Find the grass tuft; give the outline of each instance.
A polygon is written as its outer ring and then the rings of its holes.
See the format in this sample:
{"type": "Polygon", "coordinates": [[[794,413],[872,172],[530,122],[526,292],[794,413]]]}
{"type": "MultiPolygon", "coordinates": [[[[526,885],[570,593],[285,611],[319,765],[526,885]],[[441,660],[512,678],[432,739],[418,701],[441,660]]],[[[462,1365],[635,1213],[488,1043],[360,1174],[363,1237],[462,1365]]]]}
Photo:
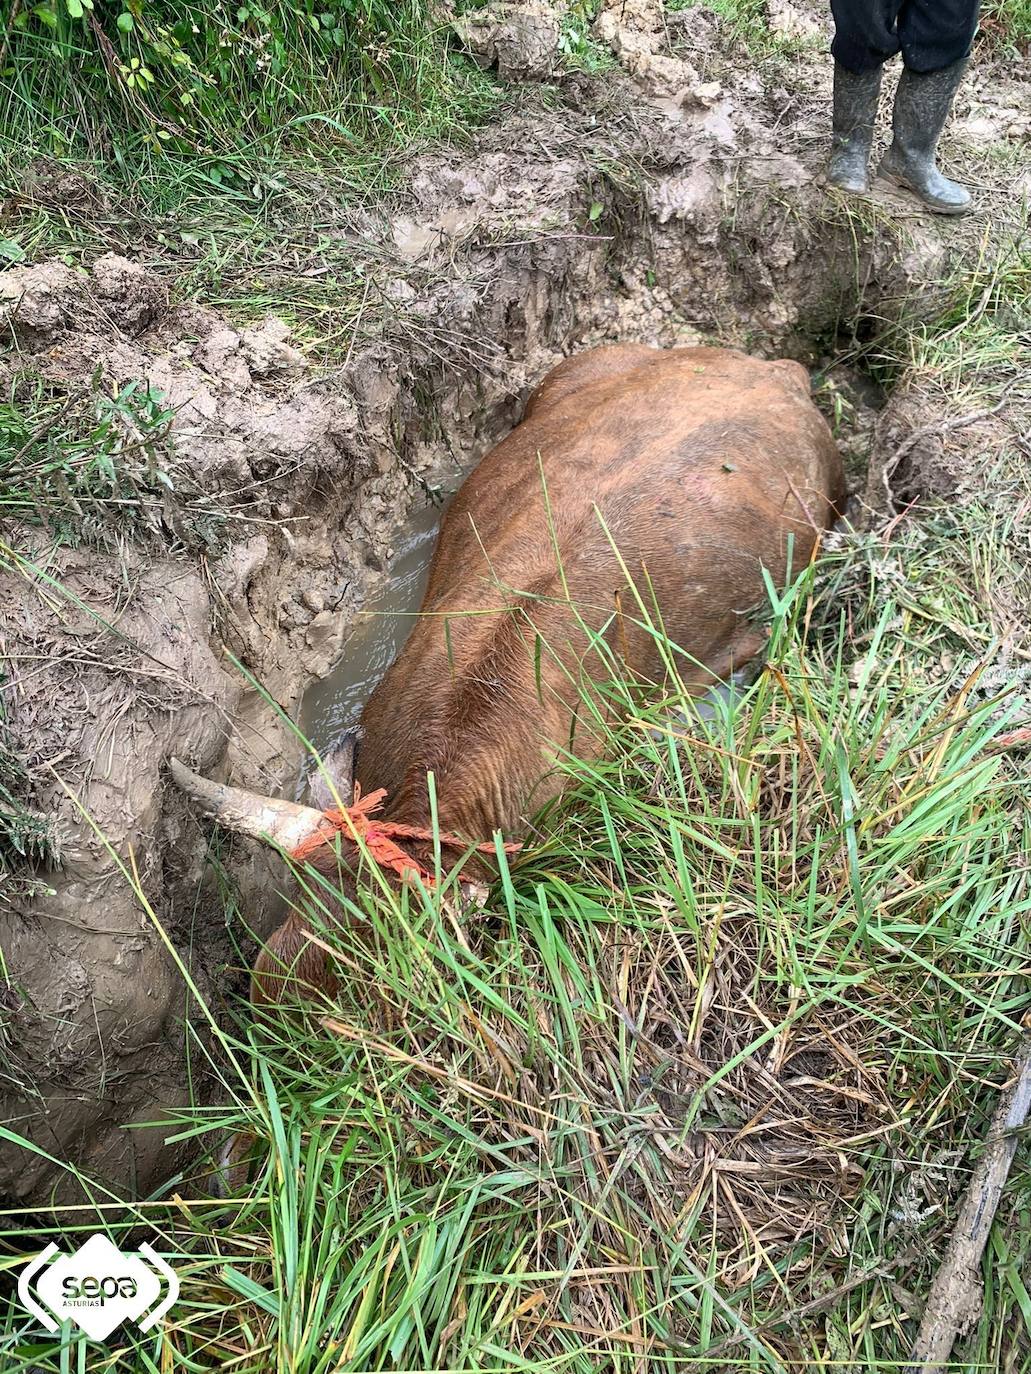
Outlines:
{"type": "Polygon", "coordinates": [[[1000,48],[1004,53],[1026,59],[1031,48],[1031,3],[1027,0],[985,0],[980,12],[980,33],[992,46],[1000,48]]]}
{"type": "Polygon", "coordinates": [[[367,199],[392,188],[416,145],[462,133],[494,110],[503,95],[495,80],[450,47],[449,33],[421,0],[303,1],[282,5],[203,3],[199,0],[96,0],[75,18],[68,0],[43,0],[0,19],[0,116],[6,133],[0,153],[0,193],[11,201],[0,241],[0,264],[58,254],[77,262],[103,244],[137,258],[168,259],[182,298],[233,299],[244,319],[261,312],[266,291],[288,311],[291,281],[315,300],[354,275],[352,215],[367,199]],[[320,269],[317,283],[304,278],[312,264],[320,269]]]}
{"type": "Polygon", "coordinates": [[[64,540],[86,538],[105,520],[114,520],[122,531],[131,527],[136,516],[153,525],[155,506],[173,490],[173,455],[164,448],[172,417],[160,394],[138,381],[114,388],[98,368],[86,388],[59,389],[28,368],[14,373],[0,402],[0,516],[33,524],[45,522],[64,540]]]}
{"type": "Polygon", "coordinates": [[[59,157],[72,153],[128,159],[145,146],[161,159],[201,157],[214,184],[232,183],[241,175],[237,159],[262,145],[271,150],[294,141],[347,145],[396,135],[399,125],[438,121],[448,104],[459,102],[464,93],[464,71],[447,63],[445,39],[423,0],[368,0],[357,6],[346,0],[294,0],[283,5],[208,3],[197,0],[44,0],[38,4],[13,7],[4,31],[0,113],[17,140],[59,157]]]}
{"type": "Polygon", "coordinates": [[[722,31],[731,42],[742,45],[753,58],[768,58],[777,55],[786,56],[803,51],[822,41],[821,37],[780,33],[770,25],[765,0],[665,0],[665,8],[672,14],[699,7],[711,12],[716,18],[722,31]]]}

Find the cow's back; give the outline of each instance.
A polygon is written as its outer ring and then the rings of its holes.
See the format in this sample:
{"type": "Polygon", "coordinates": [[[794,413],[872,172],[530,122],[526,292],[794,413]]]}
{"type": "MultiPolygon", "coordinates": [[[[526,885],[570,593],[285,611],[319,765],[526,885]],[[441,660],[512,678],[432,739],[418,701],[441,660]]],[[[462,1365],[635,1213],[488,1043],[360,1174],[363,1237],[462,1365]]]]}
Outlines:
{"type": "Polygon", "coordinates": [[[697,690],[756,653],[761,642],[745,617],[764,596],[762,568],[781,581],[789,565],[803,567],[843,495],[841,464],[827,425],[810,400],[807,374],[797,363],[760,361],[734,351],[709,348],[658,350],[633,345],[579,354],[553,370],[532,396],[523,422],[486,456],[460,488],[442,524],[420,617],[402,655],[365,708],[362,785],[397,789],[406,770],[433,767],[440,778],[504,727],[520,737],[539,763],[534,732],[560,736],[579,689],[567,668],[584,655],[586,641],[570,603],[593,631],[605,628],[609,644],[641,674],[660,675],[660,655],[636,605],[628,576],[654,619],[685,653],[684,668],[697,690]],[[567,662],[544,685],[552,705],[542,704],[542,664],[565,653],[567,662]],[[691,672],[690,659],[708,670],[691,672]]]}
{"type": "Polygon", "coordinates": [[[747,583],[753,586],[757,557],[773,571],[786,559],[788,535],[793,535],[800,559],[807,558],[842,492],[840,459],[825,421],[810,400],[807,374],[798,363],[761,361],[727,349],[692,348],[664,351],[629,345],[580,355],[557,367],[532,396],[525,420],[477,466],[457,493],[443,523],[424,602],[468,598],[478,577],[518,586],[555,571],[557,543],[566,573],[592,578],[600,571],[595,560],[608,541],[594,537],[599,509],[623,557],[630,563],[647,561],[652,578],[670,576],[672,591],[683,579],[685,563],[701,551],[723,562],[733,582],[748,568],[747,583]],[[588,366],[598,354],[611,355],[610,370],[594,378],[588,366]],[[575,379],[582,358],[583,382],[549,392],[551,385],[575,379]],[[618,367],[624,352],[631,354],[629,367],[618,367]]]}

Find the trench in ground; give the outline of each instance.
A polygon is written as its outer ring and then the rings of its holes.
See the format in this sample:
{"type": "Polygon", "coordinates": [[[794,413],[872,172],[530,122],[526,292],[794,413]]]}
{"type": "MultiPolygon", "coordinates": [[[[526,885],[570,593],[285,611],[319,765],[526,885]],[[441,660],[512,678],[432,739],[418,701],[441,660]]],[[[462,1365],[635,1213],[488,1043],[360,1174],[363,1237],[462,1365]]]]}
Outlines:
{"type": "MultiPolygon", "coordinates": [[[[186,762],[264,792],[299,793],[305,765],[295,737],[268,699],[281,702],[321,754],[353,719],[410,629],[441,511],[425,493],[453,494],[465,473],[517,422],[530,391],[562,357],[602,343],[640,342],[667,347],[702,343],[731,345],[762,357],[791,357],[812,369],[815,396],[839,434],[853,491],[862,480],[878,399],[855,360],[854,321],[900,281],[882,273],[871,302],[863,299],[866,246],[853,255],[848,223],[785,219],[768,194],[747,199],[737,220],[710,235],[650,212],[636,187],[605,190],[611,231],[585,245],[581,234],[497,243],[488,235],[468,248],[463,266],[477,293],[430,279],[456,317],[445,316],[447,347],[425,347],[397,322],[397,334],[358,350],[328,397],[334,429],[312,465],[318,476],[297,501],[289,470],[275,492],[312,533],[310,542],[338,559],[296,557],[270,534],[266,560],[236,598],[231,624],[211,605],[219,636],[268,693],[241,689],[229,726],[209,712],[203,745],[186,762]],[[301,662],[307,620],[282,618],[314,586],[341,651],[331,674],[301,662]],[[449,353],[455,338],[489,341],[477,356],[449,353]],[[244,749],[257,739],[269,745],[256,762],[244,749]],[[264,670],[267,659],[287,679],[277,686],[264,670]]],[[[257,945],[281,920],[285,886],[276,857],[240,844],[199,883],[210,833],[155,768],[155,804],[169,828],[144,838],[164,882],[161,900],[170,935],[221,1025],[239,1015],[257,945]],[[227,920],[225,874],[238,893],[227,920]]],[[[202,1064],[198,1083],[181,1037],[162,1028],[164,1057],[159,1075],[145,1046],[111,1102],[85,1104],[91,1139],[134,1154],[143,1132],[124,1145],[126,1119],[153,1121],[185,1100],[213,1101],[221,1090],[202,1064]]],[[[276,473],[284,464],[273,434],[249,428],[233,384],[215,390],[217,403],[233,404],[234,440],[262,446],[257,457],[276,473]]],[[[155,1129],[141,1173],[144,1188],[159,1185],[188,1159],[183,1144],[164,1154],[155,1129]]],[[[112,1015],[135,997],[163,956],[155,945],[143,977],[112,982],[112,1015]]],[[[23,1187],[23,1156],[0,1148],[0,1186],[23,1187]]],[[[76,1197],[74,1181],[41,1168],[25,1188],[40,1196],[55,1177],[76,1197]]],[[[110,873],[111,895],[135,922],[134,900],[118,873],[110,873]]],[[[79,994],[41,976],[37,1002],[79,994]]],[[[279,392],[257,388],[266,413],[280,405],[279,392]]],[[[283,406],[278,424],[289,429],[298,414],[283,406]]],[[[122,977],[105,946],[95,958],[122,977]]],[[[51,1040],[41,1031],[39,1057],[53,1056],[51,1040]]],[[[162,749],[178,753],[182,739],[171,733],[162,749]]],[[[195,1005],[185,1015],[207,1036],[195,1005]]],[[[325,395],[309,385],[296,394],[325,395]]]]}
{"type": "MultiPolygon", "coordinates": [[[[376,588],[355,617],[341,655],[329,673],[312,684],[303,695],[296,724],[317,755],[326,756],[344,731],[356,724],[366,701],[402,648],[412,628],[424,591],[437,533],[451,497],[475,465],[475,461],[452,475],[446,486],[414,502],[406,518],[377,552],[385,570],[376,588]]],[[[810,371],[815,394],[838,438],[849,437],[860,449],[870,442],[873,422],[888,397],[870,374],[852,365],[840,365],[829,355],[810,371]],[[833,399],[844,395],[851,420],[843,421],[833,399]]],[[[855,490],[865,476],[864,454],[852,448],[848,463],[849,509],[855,509],[855,490]]],[[[298,797],[305,791],[304,767],[295,786],[298,797]]]]}

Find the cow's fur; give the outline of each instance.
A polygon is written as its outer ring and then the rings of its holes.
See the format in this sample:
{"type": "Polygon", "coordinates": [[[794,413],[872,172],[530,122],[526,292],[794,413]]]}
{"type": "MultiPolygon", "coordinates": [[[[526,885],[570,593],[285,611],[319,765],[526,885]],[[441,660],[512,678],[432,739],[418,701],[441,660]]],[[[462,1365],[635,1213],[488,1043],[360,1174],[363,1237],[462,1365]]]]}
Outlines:
{"type": "Polygon", "coordinates": [[[627,572],[652,615],[657,605],[667,636],[705,670],[683,661],[684,676],[699,692],[755,655],[763,641],[747,614],[764,599],[763,566],[777,582],[785,576],[790,542],[795,569],[804,566],[842,497],[842,470],[828,427],[809,398],[808,374],[796,363],[760,361],[726,349],[688,348],[666,351],[628,345],[591,351],[565,361],[533,392],[522,423],[486,456],[463,484],[443,521],[421,610],[408,642],[364,709],[356,775],[364,790],[383,786],[389,793],[386,815],[412,822],[428,822],[426,772],[435,773],[441,828],[471,837],[520,832],[529,813],[561,788],[561,776],[547,767],[554,745],[590,755],[595,738],[573,719],[580,699],[578,678],[606,672],[580,628],[578,616],[647,679],[660,674],[660,656],[628,585],[627,572]]]}

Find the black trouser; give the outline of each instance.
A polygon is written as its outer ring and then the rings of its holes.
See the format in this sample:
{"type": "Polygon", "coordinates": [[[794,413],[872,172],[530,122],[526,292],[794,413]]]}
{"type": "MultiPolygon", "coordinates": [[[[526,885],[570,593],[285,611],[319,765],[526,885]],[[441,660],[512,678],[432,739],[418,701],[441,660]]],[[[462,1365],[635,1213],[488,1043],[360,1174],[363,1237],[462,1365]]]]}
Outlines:
{"type": "Polygon", "coordinates": [[[918,73],[934,72],[949,66],[968,55],[977,26],[979,0],[830,0],[836,29],[831,51],[835,59],[848,70],[858,74],[873,69],[901,51],[906,68],[918,73]]]}

